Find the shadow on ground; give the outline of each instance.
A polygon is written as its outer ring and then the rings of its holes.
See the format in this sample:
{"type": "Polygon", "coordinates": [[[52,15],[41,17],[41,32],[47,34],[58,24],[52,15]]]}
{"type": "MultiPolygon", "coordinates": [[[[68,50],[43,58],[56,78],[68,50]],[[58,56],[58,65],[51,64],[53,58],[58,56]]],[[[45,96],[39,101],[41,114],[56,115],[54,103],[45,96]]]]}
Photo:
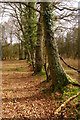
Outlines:
{"type": "Polygon", "coordinates": [[[73,120],[77,120],[73,118],[63,118],[59,117],[61,118],[3,118],[0,120],[70,120],[68,119],[73,120]]]}

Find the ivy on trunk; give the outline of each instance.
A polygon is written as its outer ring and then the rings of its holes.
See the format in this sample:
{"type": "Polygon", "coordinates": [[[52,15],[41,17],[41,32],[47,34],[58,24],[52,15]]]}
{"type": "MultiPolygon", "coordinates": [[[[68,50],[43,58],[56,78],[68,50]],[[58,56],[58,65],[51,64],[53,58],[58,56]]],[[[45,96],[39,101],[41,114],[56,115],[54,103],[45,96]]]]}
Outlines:
{"type": "Polygon", "coordinates": [[[50,71],[50,75],[52,80],[52,84],[53,84],[55,90],[58,90],[56,89],[60,90],[69,83],[69,81],[65,72],[60,62],[58,51],[56,45],[55,38],[54,40],[54,35],[51,28],[52,27],[51,24],[51,19],[52,21],[51,16],[50,9],[51,3],[47,2],[43,3],[45,2],[42,2],[41,5],[43,12],[42,10],[43,20],[42,24],[43,23],[42,25],[44,26],[42,26],[44,30],[44,34],[45,42],[46,49],[48,56],[48,60],[50,71]]]}

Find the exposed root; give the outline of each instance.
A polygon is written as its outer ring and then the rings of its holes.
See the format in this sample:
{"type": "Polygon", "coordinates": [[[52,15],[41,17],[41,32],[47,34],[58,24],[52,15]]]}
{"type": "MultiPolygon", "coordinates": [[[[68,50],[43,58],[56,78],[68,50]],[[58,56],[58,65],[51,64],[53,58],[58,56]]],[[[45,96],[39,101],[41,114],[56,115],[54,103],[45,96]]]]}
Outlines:
{"type": "Polygon", "coordinates": [[[77,80],[75,81],[72,80],[72,78],[69,75],[67,75],[69,81],[69,84],[71,84],[78,87],[80,87],[80,83],[77,80]],[[77,81],[77,82],[76,81],[77,81]]]}
{"type": "Polygon", "coordinates": [[[75,98],[80,95],[80,92],[77,93],[77,94],[73,96],[68,99],[62,104],[61,105],[58,109],[55,110],[54,115],[56,115],[61,111],[63,107],[65,107],[67,103],[68,103],[75,98]]]}

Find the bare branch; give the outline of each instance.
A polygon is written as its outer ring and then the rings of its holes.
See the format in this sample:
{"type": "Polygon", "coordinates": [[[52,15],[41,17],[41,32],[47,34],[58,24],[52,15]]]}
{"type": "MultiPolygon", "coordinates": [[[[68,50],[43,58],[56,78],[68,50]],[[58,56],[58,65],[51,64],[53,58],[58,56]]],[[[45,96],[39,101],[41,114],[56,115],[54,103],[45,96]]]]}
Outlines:
{"type": "Polygon", "coordinates": [[[37,12],[41,14],[41,12],[37,9],[31,6],[26,4],[25,2],[21,2],[21,4],[25,5],[27,7],[32,9],[37,12]]]}
{"type": "Polygon", "coordinates": [[[78,11],[79,9],[66,7],[60,8],[57,6],[53,4],[53,7],[61,11],[65,10],[74,11],[78,11]]]}

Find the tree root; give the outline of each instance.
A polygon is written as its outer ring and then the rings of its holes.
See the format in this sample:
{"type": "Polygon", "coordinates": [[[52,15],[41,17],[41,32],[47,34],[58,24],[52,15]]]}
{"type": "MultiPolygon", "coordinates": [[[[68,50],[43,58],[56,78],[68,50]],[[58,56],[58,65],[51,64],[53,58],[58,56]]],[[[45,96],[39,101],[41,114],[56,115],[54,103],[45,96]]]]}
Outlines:
{"type": "Polygon", "coordinates": [[[69,84],[72,84],[74,86],[80,87],[80,84],[77,80],[77,82],[72,80],[72,78],[68,75],[67,74],[68,81],[69,79],[69,84]]]}
{"type": "Polygon", "coordinates": [[[75,98],[80,95],[80,92],[77,93],[77,94],[73,96],[68,99],[62,104],[61,105],[58,109],[55,110],[54,115],[56,115],[61,111],[63,107],[65,107],[67,103],[68,103],[75,98]]]}
{"type": "Polygon", "coordinates": [[[80,87],[80,84],[76,82],[70,81],[69,83],[73,85],[74,86],[80,87]]]}

